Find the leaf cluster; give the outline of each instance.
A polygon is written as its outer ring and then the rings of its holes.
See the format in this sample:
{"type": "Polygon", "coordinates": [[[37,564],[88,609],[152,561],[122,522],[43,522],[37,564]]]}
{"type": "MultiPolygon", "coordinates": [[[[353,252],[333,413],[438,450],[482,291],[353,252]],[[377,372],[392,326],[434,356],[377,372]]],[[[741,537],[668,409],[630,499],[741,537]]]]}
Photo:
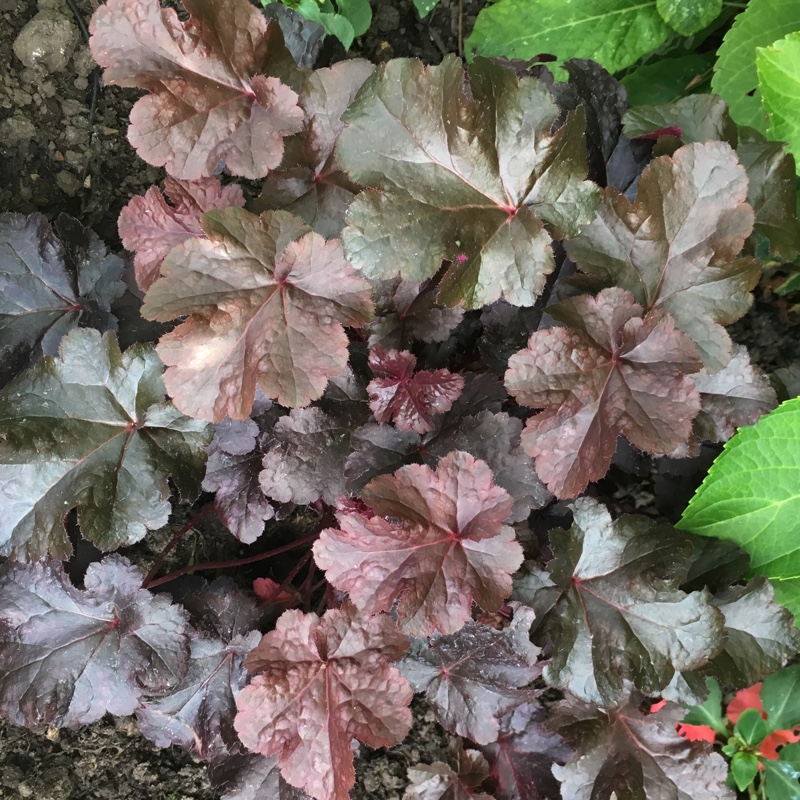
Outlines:
{"type": "Polygon", "coordinates": [[[679,737],[680,704],[704,702],[709,678],[747,687],[783,666],[800,644],[794,621],[764,578],[743,583],[742,553],[728,544],[681,532],[646,515],[622,514],[604,479],[627,446],[654,470],[727,439],[776,405],[768,379],[724,329],[747,312],[760,271],[754,229],[778,247],[795,245],[794,206],[775,177],[793,169],[790,157],[731,123],[717,98],[662,110],[685,121],[658,141],[633,134],[624,88],[594,62],[570,62],[570,83],[552,92],[547,81],[483,58],[466,68],[453,56],[434,67],[401,58],[375,68],[356,59],[316,71],[304,65],[314,38],[265,18],[245,0],[225,4],[190,0],[187,20],[152,0],[110,0],[93,16],[91,48],[108,81],[145,90],[134,106],[129,136],[142,156],[168,169],[168,182],[131,201],[120,217],[120,236],[135,255],[125,300],[158,327],[157,343],[139,340],[123,351],[113,330],[122,264],[84,230],[9,214],[0,218],[1,346],[15,353],[0,388],[0,713],[18,724],[80,725],[107,713],[136,715],[143,733],[160,746],[179,745],[204,759],[227,800],[251,797],[255,787],[273,798],[345,800],[354,782],[356,749],[397,745],[411,728],[411,697],[419,692],[455,741],[439,762],[411,767],[406,798],[725,798],[727,764],[708,744],[679,737]],[[190,564],[160,576],[164,560],[188,529],[213,513],[248,554],[234,561],[190,564]],[[198,506],[146,575],[118,552],[166,524],[180,502],[198,506]],[[102,551],[83,575],[70,556],[82,537],[102,551]],[[249,202],[229,177],[264,178],[261,196],[249,202]],[[185,574],[214,568],[230,573],[210,583],[185,574]],[[645,713],[656,696],[669,701],[659,714],[645,713]]]}

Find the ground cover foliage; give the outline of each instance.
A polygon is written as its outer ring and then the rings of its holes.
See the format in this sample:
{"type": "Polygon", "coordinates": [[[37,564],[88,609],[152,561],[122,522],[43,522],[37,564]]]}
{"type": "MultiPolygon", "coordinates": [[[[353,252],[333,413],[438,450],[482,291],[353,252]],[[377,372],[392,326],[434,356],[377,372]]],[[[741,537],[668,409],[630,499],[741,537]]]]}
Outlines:
{"type": "MultiPolygon", "coordinates": [[[[545,67],[446,57],[438,67],[400,58],[376,67],[358,59],[312,70],[314,43],[299,17],[282,16],[283,28],[245,1],[186,1],[187,20],[152,0],[109,0],[91,20],[91,50],[109,81],[144,90],[131,114],[130,140],[144,160],[168,168],[168,182],[131,201],[120,216],[120,236],[134,256],[127,291],[153,326],[132,328],[112,311],[125,290],[123,261],[72,220],[0,215],[2,385],[0,401],[0,714],[19,725],[78,726],[111,714],[136,715],[143,734],[160,746],[181,745],[205,760],[224,798],[346,799],[359,748],[398,745],[411,727],[410,699],[423,693],[440,724],[456,738],[441,762],[411,766],[406,798],[608,798],[734,798],[727,762],[708,739],[690,741],[677,731],[688,706],[701,706],[715,690],[747,688],[780,670],[798,651],[800,633],[765,577],[748,573],[748,555],[729,542],[678,530],[653,515],[624,513],[602,479],[637,454],[654,469],[678,470],[778,406],[772,383],[725,330],[748,311],[764,254],[792,260],[800,249],[792,157],[756,131],[733,123],[721,98],[705,95],[629,113],[625,88],[594,62],[567,62],[568,82],[554,85],[545,67]],[[196,517],[213,513],[244,546],[261,545],[292,514],[314,518],[313,532],[224,565],[227,578],[179,580],[219,564],[191,564],[162,576],[163,556],[145,573],[118,552],[166,524],[177,503],[196,504],[196,517]],[[237,568],[288,552],[294,565],[251,586],[236,582],[237,568]],[[72,557],[79,541],[95,544],[99,554],[83,572],[72,557]],[[231,178],[264,181],[258,194],[231,178]]],[[[771,780],[785,788],[793,750],[771,780]]],[[[773,714],[776,731],[797,722],[773,714]]]]}

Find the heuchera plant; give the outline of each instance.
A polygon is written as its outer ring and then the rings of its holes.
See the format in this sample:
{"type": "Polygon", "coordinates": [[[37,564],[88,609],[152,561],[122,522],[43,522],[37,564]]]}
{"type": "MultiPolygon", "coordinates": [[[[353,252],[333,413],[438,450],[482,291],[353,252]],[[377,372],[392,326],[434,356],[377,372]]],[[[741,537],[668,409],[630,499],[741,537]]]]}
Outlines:
{"type": "Polygon", "coordinates": [[[143,733],[160,746],[179,745],[204,760],[226,799],[346,800],[360,744],[381,748],[402,742],[412,725],[411,698],[419,693],[455,741],[436,763],[411,766],[406,798],[732,799],[727,763],[708,741],[688,741],[675,730],[687,706],[705,703],[712,678],[735,690],[766,679],[798,651],[800,635],[764,577],[744,582],[748,558],[730,543],[677,531],[668,522],[627,512],[606,476],[698,468],[692,457],[726,440],[777,405],[769,380],[725,330],[748,310],[761,268],[753,253],[799,251],[793,196],[780,176],[794,176],[792,157],[729,119],[723,101],[709,95],[628,115],[625,89],[592,61],[569,62],[570,83],[554,85],[543,67],[523,71],[480,58],[467,68],[454,56],[433,67],[401,58],[376,67],[356,59],[315,71],[306,65],[314,46],[296,17],[271,22],[245,0],[186,0],[187,20],[152,0],[109,0],[93,17],[91,49],[108,82],[145,90],[131,113],[130,140],[144,160],[167,168],[166,184],[130,201],[119,218],[120,237],[134,255],[123,305],[123,263],[73,220],[0,216],[0,499],[0,714],[18,725],[75,726],[112,714],[136,715],[143,733]],[[247,552],[238,560],[184,565],[161,575],[165,559],[186,533],[213,514],[247,552]],[[168,523],[179,501],[196,507],[146,574],[120,552],[168,523]],[[71,556],[83,539],[98,548],[85,573],[71,556]],[[208,568],[228,573],[212,582],[178,579],[208,568]],[[229,180],[231,176],[265,180],[260,195],[229,180]],[[131,304],[158,326],[132,326],[131,304]]]}

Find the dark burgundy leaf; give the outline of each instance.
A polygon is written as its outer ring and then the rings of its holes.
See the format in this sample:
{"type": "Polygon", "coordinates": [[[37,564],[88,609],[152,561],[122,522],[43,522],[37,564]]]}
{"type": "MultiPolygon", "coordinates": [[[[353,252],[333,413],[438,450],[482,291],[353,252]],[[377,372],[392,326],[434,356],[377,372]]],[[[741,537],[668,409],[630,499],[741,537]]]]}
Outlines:
{"type": "Polygon", "coordinates": [[[301,133],[287,141],[286,153],[280,168],[269,175],[264,184],[261,196],[255,204],[257,211],[284,209],[301,217],[318,233],[327,238],[340,237],[345,221],[345,213],[358,188],[339,167],[334,156],[334,149],[339,135],[344,126],[340,118],[375,67],[368,62],[359,58],[338,63],[331,67],[317,70],[308,76],[301,91],[299,103],[305,113],[306,121],[301,133]]]}
{"type": "Polygon", "coordinates": [[[269,450],[264,454],[259,480],[263,493],[281,503],[309,504],[321,499],[332,506],[345,491],[345,462],[350,452],[350,427],[346,419],[340,416],[334,417],[317,408],[292,409],[290,415],[280,418],[273,427],[269,450]]]}
{"type": "Polygon", "coordinates": [[[618,190],[606,187],[598,214],[573,241],[564,242],[568,255],[582,270],[633,293],[635,300],[647,310],[661,309],[672,314],[678,328],[692,338],[709,370],[716,371],[727,365],[733,345],[723,326],[738,320],[752,304],[752,290],[762,270],[759,262],[752,258],[736,258],[753,229],[754,211],[747,203],[748,177],[729,144],[715,141],[681,147],[672,157],[662,156],[652,161],[640,176],[636,203],[631,203],[618,190]]]}
{"type": "Polygon", "coordinates": [[[500,722],[500,735],[496,742],[479,748],[490,765],[490,779],[495,785],[493,796],[496,800],[561,800],[559,783],[552,774],[552,765],[568,762],[574,749],[558,734],[544,727],[547,716],[539,702],[529,702],[518,706],[503,717],[500,722]]]}
{"type": "Polygon", "coordinates": [[[276,757],[265,757],[257,754],[247,753],[224,757],[209,765],[209,778],[213,787],[224,791],[221,800],[309,800],[309,795],[287,783],[281,776],[276,757]]]}
{"type": "Polygon", "coordinates": [[[629,702],[606,713],[571,697],[556,705],[550,725],[570,738],[577,740],[577,756],[565,766],[554,765],[553,772],[561,783],[561,800],[653,800],[658,797],[673,800],[733,800],[736,794],[725,785],[729,764],[706,742],[689,742],[677,733],[676,728],[687,712],[681,707],[670,702],[655,715],[639,711],[638,703],[629,702]]]}
{"type": "Polygon", "coordinates": [[[751,686],[782,667],[796,654],[800,645],[800,635],[793,616],[788,610],[774,601],[774,592],[767,578],[758,577],[744,586],[734,586],[716,595],[712,600],[725,616],[725,641],[723,649],[713,660],[710,671],[725,683],[741,688],[751,686]]]}
{"type": "Polygon", "coordinates": [[[694,423],[694,430],[699,437],[709,442],[725,442],[733,436],[738,428],[753,425],[765,414],[777,406],[777,398],[766,374],[757,366],[752,364],[747,349],[741,345],[734,345],[730,361],[723,369],[709,375],[706,369],[692,377],[701,396],[701,409],[694,423]]]}
{"type": "Polygon", "coordinates": [[[564,63],[563,68],[569,73],[569,83],[554,83],[553,92],[562,111],[573,111],[582,105],[586,115],[586,143],[590,177],[602,186],[614,186],[624,194],[634,191],[639,176],[651,157],[652,147],[651,143],[627,139],[623,134],[623,116],[628,108],[626,88],[596,62],[579,59],[572,59],[564,63]]]}
{"type": "Polygon", "coordinates": [[[114,334],[101,335],[92,329],[74,329],[61,341],[58,358],[46,357],[0,392],[0,492],[4,505],[0,526],[0,553],[24,560],[36,560],[46,553],[66,559],[73,550],[64,523],[66,513],[76,507],[81,534],[100,549],[109,550],[141,540],[148,532],[166,524],[171,509],[168,477],[172,477],[184,500],[193,501],[199,493],[206,462],[206,447],[212,436],[211,426],[183,415],[165,400],[161,363],[151,345],[134,345],[121,354],[114,334]]]}
{"type": "Polygon", "coordinates": [[[285,44],[295,61],[301,68],[312,69],[316,62],[324,41],[325,31],[322,25],[306,18],[298,12],[278,2],[266,5],[263,10],[264,15],[268,18],[277,20],[281,28],[285,44]]]}
{"type": "Polygon", "coordinates": [[[404,678],[390,663],[401,658],[408,646],[408,639],[398,632],[395,622],[385,615],[364,617],[349,603],[341,609],[329,610],[321,619],[315,615],[288,610],[245,661],[247,669],[254,674],[251,684],[236,697],[238,712],[234,724],[245,747],[266,756],[277,756],[282,776],[293,785],[305,790],[318,800],[347,800],[355,779],[351,742],[355,738],[375,748],[400,743],[411,726],[410,702],[414,694],[404,678]]]}
{"type": "Polygon", "coordinates": [[[433,417],[448,411],[464,389],[464,379],[446,369],[433,371],[421,370],[415,373],[416,357],[408,351],[385,351],[379,344],[370,351],[369,364],[374,376],[367,388],[370,398],[370,406],[378,423],[393,422],[400,431],[415,431],[421,435],[434,429],[433,417]]]}
{"type": "Polygon", "coordinates": [[[149,188],[145,195],[133,197],[120,213],[118,224],[120,237],[125,248],[134,252],[135,278],[141,291],[146,292],[159,276],[161,264],[172,248],[191,238],[202,237],[206,235],[199,223],[204,212],[245,204],[242,188],[234,184],[223,187],[218,178],[213,177],[192,181],[183,181],[167,176],[163,193],[155,186],[149,188]]]}
{"type": "Polygon", "coordinates": [[[61,214],[54,230],[42,214],[26,216],[4,212],[0,217],[0,387],[44,355],[56,355],[61,338],[74,327],[95,327],[103,331],[117,329],[117,321],[110,311],[111,303],[124,292],[122,259],[109,253],[95,234],[70,217],[61,214]]]}
{"type": "Polygon", "coordinates": [[[376,477],[362,492],[362,498],[377,514],[371,518],[351,513],[337,513],[340,529],[326,529],[314,545],[315,560],[333,586],[349,593],[356,606],[366,614],[395,609],[401,629],[415,636],[428,636],[435,632],[454,633],[469,620],[472,602],[486,610],[495,611],[511,591],[511,575],[522,563],[522,550],[511,527],[504,525],[511,511],[511,497],[494,483],[490,467],[466,453],[454,451],[439,462],[436,472],[423,465],[404,466],[393,475],[376,477]]]}
{"type": "Polygon", "coordinates": [[[408,776],[410,783],[402,800],[493,800],[492,796],[479,792],[476,787],[482,784],[489,772],[488,765],[482,754],[476,750],[465,750],[461,739],[453,741],[446,754],[447,762],[437,761],[430,765],[418,764],[408,769],[408,776]]]}
{"type": "Polygon", "coordinates": [[[84,579],[85,590],[74,588],[59,561],[48,559],[32,564],[8,562],[0,570],[0,713],[15,724],[29,727],[44,723],[60,727],[73,727],[99,720],[107,712],[123,717],[132,714],[142,695],[165,693],[181,680],[187,668],[189,648],[185,613],[165,595],[155,595],[141,588],[143,574],[126,559],[114,554],[89,566],[84,579]]]}
{"type": "Polygon", "coordinates": [[[128,138],[141,157],[150,164],[164,167],[176,178],[191,180],[211,176],[221,163],[234,174],[255,180],[281,164],[284,137],[301,129],[304,118],[297,94],[275,75],[297,82],[297,69],[284,44],[279,24],[266,18],[246,0],[183,0],[190,17],[187,22],[180,22],[174,8],[161,8],[157,0],[110,0],[98,8],[90,22],[92,56],[104,70],[104,83],[143,89],[150,93],[139,99],[132,109],[128,138]]]}
{"type": "Polygon", "coordinates": [[[540,586],[529,600],[537,615],[534,642],[552,647],[552,657],[543,670],[547,683],[603,708],[613,708],[628,692],[631,683],[649,695],[656,695],[669,684],[676,672],[687,672],[705,666],[722,648],[724,618],[705,590],[686,594],[677,587],[683,582],[692,548],[690,538],[645,517],[627,515],[613,522],[607,510],[593,499],[581,498],[574,503],[574,523],[569,531],[553,531],[549,539],[554,558],[546,565],[553,585],[540,586]]]}
{"type": "Polygon", "coordinates": [[[534,78],[518,78],[513,71],[485,58],[474,61],[466,75],[461,60],[451,54],[438,66],[427,67],[412,59],[396,59],[376,68],[343,118],[347,125],[337,144],[337,158],[353,179],[371,187],[350,205],[344,237],[348,257],[363,274],[375,278],[401,277],[418,283],[436,275],[446,258],[450,263],[439,287],[439,298],[445,305],[478,308],[503,296],[513,305],[533,305],[554,265],[549,226],[556,236],[575,235],[597,208],[597,187],[586,178],[583,110],[571,114],[560,130],[550,133],[560,113],[546,86],[534,78]]]}
{"type": "Polygon", "coordinates": [[[350,492],[360,492],[367,483],[379,475],[393,472],[413,459],[421,441],[421,437],[412,431],[401,431],[391,425],[382,425],[371,423],[359,428],[353,432],[351,439],[351,452],[346,461],[345,467],[346,489],[350,492]]]}
{"type": "Polygon", "coordinates": [[[430,644],[416,639],[410,651],[398,665],[416,693],[425,692],[427,701],[442,726],[450,732],[484,745],[496,741],[499,734],[498,717],[529,699],[531,694],[520,690],[534,681],[542,671],[537,662],[539,649],[530,643],[529,631],[534,615],[531,609],[521,605],[516,607],[511,625],[501,631],[469,620],[458,633],[435,638],[430,644]]]}
{"type": "Polygon", "coordinates": [[[505,380],[509,392],[523,405],[545,410],[529,419],[521,440],[526,452],[536,459],[536,471],[556,497],[576,497],[590,482],[605,476],[621,434],[641,450],[666,456],[688,440],[701,401],[692,379],[688,377],[702,366],[691,339],[676,329],[672,316],[660,310],[645,312],[628,291],[615,287],[602,291],[595,299],[585,294],[549,308],[549,314],[571,326],[538,331],[531,336],[528,347],[511,357],[505,380]]]}

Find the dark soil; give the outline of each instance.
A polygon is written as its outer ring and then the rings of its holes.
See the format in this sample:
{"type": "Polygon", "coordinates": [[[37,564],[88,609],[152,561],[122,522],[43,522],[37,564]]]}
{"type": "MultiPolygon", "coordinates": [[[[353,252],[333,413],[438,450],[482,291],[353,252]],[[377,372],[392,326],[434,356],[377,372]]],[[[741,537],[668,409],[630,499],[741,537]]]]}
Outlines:
{"type": "MultiPolygon", "coordinates": [[[[163,179],[163,170],[148,166],[136,156],[125,136],[129,112],[138,93],[100,85],[80,27],[65,0],[0,0],[0,141],[0,211],[42,212],[52,219],[61,211],[71,214],[96,231],[111,247],[119,247],[116,222],[120,210],[131,198],[163,179]],[[35,17],[53,26],[59,35],[35,36],[26,48],[15,44],[23,28],[35,17]]],[[[185,800],[212,800],[220,795],[208,783],[203,765],[179,749],[158,750],[139,734],[134,720],[109,718],[78,730],[25,730],[0,722],[0,798],[35,798],[39,800],[185,800]]],[[[411,0],[372,0],[375,15],[372,29],[354,45],[352,53],[379,62],[402,56],[416,56],[428,63],[438,63],[445,54],[458,52],[485,0],[444,0],[426,20],[419,20],[411,0]]],[[[447,739],[425,705],[415,701],[415,726],[405,743],[389,751],[363,749],[357,764],[357,784],[351,796],[357,800],[401,800],[409,765],[438,759],[447,739]]],[[[732,328],[734,337],[750,347],[754,360],[771,371],[798,356],[798,332],[768,292],[761,291],[754,312],[732,328]]],[[[194,561],[234,559],[242,554],[241,546],[211,518],[186,537],[164,565],[164,571],[194,561]]],[[[188,517],[186,509],[177,508],[174,523],[124,553],[147,571],[168,540],[188,517]]],[[[333,61],[345,56],[335,39],[326,42],[322,61],[333,61]]],[[[290,558],[258,573],[281,579],[292,563],[290,558]]],[[[267,534],[264,549],[276,546],[286,534],[286,525],[267,534]]],[[[85,22],[96,6],[95,0],[75,0],[85,22]]],[[[80,551],[78,561],[91,557],[91,553],[80,551]]],[[[81,563],[76,563],[75,575],[80,579],[81,563]]],[[[238,576],[246,582],[256,573],[238,576]]],[[[651,498],[629,500],[637,505],[651,498]]]]}

